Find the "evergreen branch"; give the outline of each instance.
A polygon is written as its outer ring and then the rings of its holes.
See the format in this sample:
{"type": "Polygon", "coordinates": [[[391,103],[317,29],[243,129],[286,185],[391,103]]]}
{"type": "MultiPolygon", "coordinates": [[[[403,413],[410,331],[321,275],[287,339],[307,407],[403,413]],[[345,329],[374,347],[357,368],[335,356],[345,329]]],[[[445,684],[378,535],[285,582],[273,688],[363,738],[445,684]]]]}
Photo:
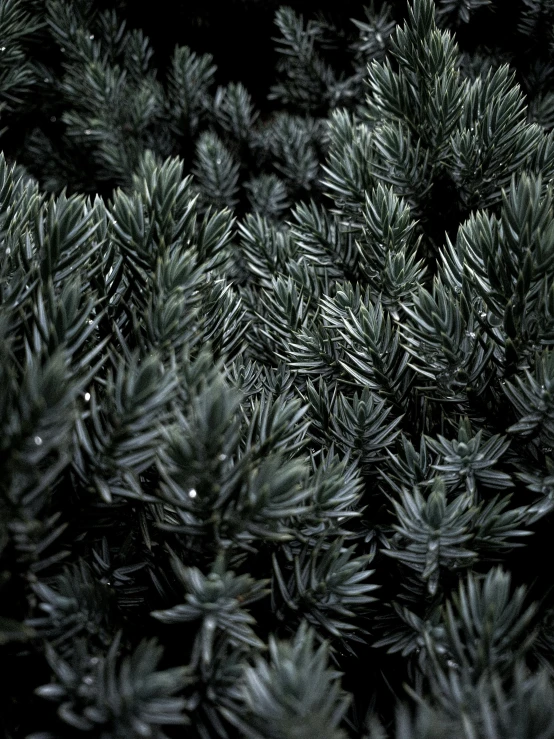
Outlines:
{"type": "Polygon", "coordinates": [[[203,575],[197,568],[185,567],[181,561],[173,557],[172,566],[186,593],[186,602],[168,609],[151,612],[153,617],[165,623],[175,624],[184,622],[200,620],[201,624],[194,645],[191,664],[195,665],[201,662],[206,665],[212,661],[214,641],[217,632],[223,632],[232,646],[245,645],[259,649],[264,647],[263,643],[256,635],[252,627],[255,620],[243,606],[263,598],[269,591],[266,587],[270,580],[257,581],[246,575],[239,576],[225,570],[222,558],[217,560],[208,576],[203,575]]]}
{"type": "Polygon", "coordinates": [[[305,546],[284,571],[277,557],[273,555],[272,601],[278,617],[282,620],[290,616],[286,609],[306,618],[312,624],[321,627],[335,637],[347,640],[364,641],[357,633],[368,633],[357,623],[352,623],[356,617],[367,616],[369,604],[376,600],[367,594],[380,586],[364,582],[375,571],[366,569],[372,555],[354,557],[355,547],[345,548],[340,537],[327,544],[321,536],[315,547],[305,546]]]}
{"type": "Polygon", "coordinates": [[[246,710],[243,718],[226,711],[224,715],[238,727],[242,734],[250,739],[261,739],[266,737],[288,739],[295,737],[302,739],[317,736],[323,739],[343,739],[346,735],[338,726],[347,708],[348,698],[342,693],[338,681],[339,673],[327,667],[329,648],[325,642],[316,650],[314,646],[315,632],[303,622],[291,642],[280,642],[270,636],[270,663],[259,657],[253,667],[248,667],[245,673],[241,691],[246,710]]]}
{"type": "Polygon", "coordinates": [[[162,730],[161,726],[186,724],[190,722],[184,711],[186,704],[184,698],[174,696],[192,679],[186,666],[157,671],[156,667],[162,658],[163,650],[154,640],[143,640],[132,653],[118,660],[122,634],[118,632],[106,653],[100,656],[88,653],[85,644],[79,643],[75,651],[74,660],[68,661],[59,656],[49,643],[46,648],[46,656],[57,680],[41,686],[35,691],[39,696],[60,704],[58,714],[64,723],[79,731],[99,730],[106,736],[118,736],[137,737],[148,735],[156,739],[166,739],[167,735],[162,730]]]}

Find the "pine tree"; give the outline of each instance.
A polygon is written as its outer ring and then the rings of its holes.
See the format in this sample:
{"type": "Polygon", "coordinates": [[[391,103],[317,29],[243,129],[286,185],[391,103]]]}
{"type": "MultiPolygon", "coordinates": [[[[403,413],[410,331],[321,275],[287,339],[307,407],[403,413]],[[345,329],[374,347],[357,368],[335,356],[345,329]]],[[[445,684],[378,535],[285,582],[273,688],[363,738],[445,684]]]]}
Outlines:
{"type": "Polygon", "coordinates": [[[0,0],[0,92],[6,129],[0,163],[0,468],[0,647],[9,684],[0,694],[0,721],[6,737],[57,739],[87,734],[100,739],[194,737],[425,739],[444,737],[535,739],[554,736],[554,600],[546,561],[554,499],[554,147],[547,54],[552,45],[552,2],[524,2],[512,19],[514,46],[494,50],[466,42],[468,29],[501,8],[497,2],[412,0],[407,7],[375,2],[346,29],[332,13],[311,17],[285,6],[275,13],[279,59],[266,115],[240,80],[219,84],[213,56],[177,45],[163,74],[154,67],[156,52],[142,30],[127,26],[122,11],[83,0],[0,0]]]}

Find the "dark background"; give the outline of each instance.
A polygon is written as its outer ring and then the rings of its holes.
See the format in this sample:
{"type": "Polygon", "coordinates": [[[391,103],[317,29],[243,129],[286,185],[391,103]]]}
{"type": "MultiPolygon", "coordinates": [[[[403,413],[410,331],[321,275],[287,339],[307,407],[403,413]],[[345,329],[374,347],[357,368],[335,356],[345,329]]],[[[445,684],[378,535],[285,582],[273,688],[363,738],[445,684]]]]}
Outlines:
{"type": "MultiPolygon", "coordinates": [[[[277,59],[274,39],[279,33],[274,21],[275,12],[281,5],[287,5],[308,19],[322,12],[341,26],[355,28],[349,18],[364,19],[364,3],[359,0],[348,0],[320,2],[316,0],[294,0],[290,3],[279,0],[193,0],[181,2],[177,0],[158,0],[152,9],[129,0],[123,0],[116,5],[130,25],[141,29],[149,38],[156,53],[155,59],[159,70],[165,69],[175,45],[187,45],[195,52],[212,54],[218,69],[216,80],[218,84],[241,81],[252,95],[258,107],[263,107],[271,84],[275,82],[275,66],[277,59]]],[[[107,7],[114,7],[109,1],[103,4],[107,7]]]]}
{"type": "MultiPolygon", "coordinates": [[[[155,51],[156,65],[160,71],[164,70],[176,44],[188,45],[193,51],[212,54],[218,69],[216,80],[219,85],[239,80],[248,88],[259,108],[272,107],[266,100],[271,84],[275,82],[275,67],[277,56],[273,39],[279,34],[274,21],[275,12],[282,4],[291,7],[307,20],[322,15],[332,21],[340,29],[356,33],[356,29],[350,19],[366,20],[364,8],[370,5],[370,0],[265,0],[158,0],[152,5],[140,4],[130,0],[103,0],[99,5],[118,9],[121,17],[127,19],[129,26],[140,28],[149,38],[155,51]]],[[[517,23],[525,4],[523,0],[504,0],[474,11],[469,25],[458,24],[452,27],[462,50],[470,52],[480,45],[505,50],[512,56],[516,67],[525,62],[526,45],[517,30],[517,23]]],[[[407,0],[389,0],[393,18],[399,22],[406,16],[407,0]]],[[[378,0],[373,4],[377,10],[384,4],[378,0]]]]}

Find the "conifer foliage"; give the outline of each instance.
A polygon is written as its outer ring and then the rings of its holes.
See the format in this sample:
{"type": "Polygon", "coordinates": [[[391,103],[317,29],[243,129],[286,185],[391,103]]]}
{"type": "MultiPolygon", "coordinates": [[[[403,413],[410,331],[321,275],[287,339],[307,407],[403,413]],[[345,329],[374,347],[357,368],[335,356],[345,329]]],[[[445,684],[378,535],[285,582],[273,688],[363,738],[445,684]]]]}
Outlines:
{"type": "Polygon", "coordinates": [[[493,0],[410,0],[407,6],[373,2],[347,29],[323,13],[310,18],[285,5],[275,12],[277,67],[269,93],[271,113],[262,112],[240,80],[217,85],[213,56],[177,45],[166,70],[157,70],[150,39],[124,21],[125,4],[101,9],[91,0],[0,0],[0,90],[4,145],[0,158],[0,649],[7,684],[0,693],[0,727],[8,739],[123,738],[376,739],[533,739],[554,737],[554,593],[548,564],[554,500],[554,151],[551,66],[545,60],[554,47],[552,2],[524,0],[513,20],[513,49],[465,45],[469,29],[503,7],[493,0]]]}

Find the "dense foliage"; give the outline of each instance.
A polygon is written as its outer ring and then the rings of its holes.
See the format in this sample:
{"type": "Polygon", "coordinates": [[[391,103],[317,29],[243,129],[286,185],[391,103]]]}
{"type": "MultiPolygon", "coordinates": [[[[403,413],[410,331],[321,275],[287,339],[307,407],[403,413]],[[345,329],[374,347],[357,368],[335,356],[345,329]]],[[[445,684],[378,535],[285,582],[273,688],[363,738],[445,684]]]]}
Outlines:
{"type": "MultiPolygon", "coordinates": [[[[553,0],[524,0],[507,9],[499,0],[411,0],[410,4],[374,2],[352,21],[339,11],[313,13],[253,0],[230,3],[227,14],[274,13],[276,64],[262,101],[239,79],[223,79],[212,54],[183,43],[160,50],[139,27],[133,4],[70,0],[0,0],[0,104],[3,152],[0,159],[0,645],[6,685],[0,693],[0,726],[7,739],[125,738],[390,739],[548,739],[554,737],[554,595],[549,564],[554,500],[554,5],[553,0]]],[[[206,28],[218,25],[207,4],[206,28]]],[[[202,9],[187,10],[198,24],[202,9]]]]}

